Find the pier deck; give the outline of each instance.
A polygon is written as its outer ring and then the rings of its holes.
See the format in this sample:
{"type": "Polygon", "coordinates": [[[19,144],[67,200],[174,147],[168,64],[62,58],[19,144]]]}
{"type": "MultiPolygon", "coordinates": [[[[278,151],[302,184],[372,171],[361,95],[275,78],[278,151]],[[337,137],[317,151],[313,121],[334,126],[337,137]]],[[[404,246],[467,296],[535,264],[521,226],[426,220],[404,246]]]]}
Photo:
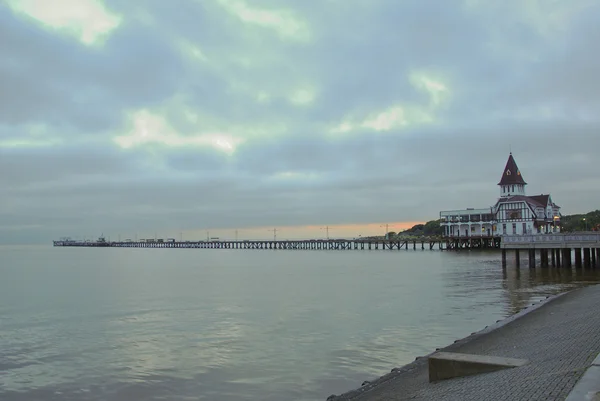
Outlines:
{"type": "Polygon", "coordinates": [[[600,285],[578,289],[558,297],[541,306],[507,319],[507,323],[499,322],[499,328],[476,333],[447,347],[441,351],[528,359],[527,365],[506,370],[447,380],[429,384],[427,358],[422,358],[358,389],[337,397],[329,397],[335,401],[432,400],[445,401],[466,400],[565,400],[576,384],[600,352],[600,336],[595,335],[600,331],[600,316],[594,306],[600,304],[600,285]]]}
{"type": "Polygon", "coordinates": [[[508,249],[514,251],[517,267],[520,263],[520,251],[528,251],[529,268],[535,268],[538,260],[535,254],[539,255],[539,264],[543,267],[563,267],[570,268],[574,264],[576,268],[580,268],[584,267],[589,268],[600,267],[600,233],[594,232],[580,232],[578,233],[538,235],[527,235],[507,236],[503,237],[500,246],[502,250],[502,264],[506,267],[507,253],[508,249]]]}
{"type": "Polygon", "coordinates": [[[157,248],[180,249],[220,249],[273,250],[400,250],[404,249],[421,250],[450,250],[500,248],[500,237],[482,237],[449,238],[445,237],[429,237],[417,239],[404,239],[386,240],[370,239],[288,240],[244,240],[240,241],[224,240],[198,241],[120,241],[116,242],[106,241],[74,241],[68,240],[54,241],[54,246],[61,247],[107,247],[130,248],[157,248]]]}

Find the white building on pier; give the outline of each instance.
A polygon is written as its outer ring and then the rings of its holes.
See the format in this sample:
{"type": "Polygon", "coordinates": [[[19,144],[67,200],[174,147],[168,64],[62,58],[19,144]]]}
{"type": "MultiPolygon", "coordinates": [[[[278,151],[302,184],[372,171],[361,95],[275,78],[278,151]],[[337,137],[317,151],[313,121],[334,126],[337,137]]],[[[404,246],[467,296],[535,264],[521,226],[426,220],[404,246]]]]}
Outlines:
{"type": "Polygon", "coordinates": [[[482,209],[469,208],[462,210],[453,210],[440,212],[441,225],[445,228],[445,236],[460,237],[538,234],[560,232],[560,207],[553,202],[551,196],[542,194],[534,196],[527,196],[525,190],[526,184],[511,152],[499,183],[500,191],[500,196],[495,205],[482,209]]]}

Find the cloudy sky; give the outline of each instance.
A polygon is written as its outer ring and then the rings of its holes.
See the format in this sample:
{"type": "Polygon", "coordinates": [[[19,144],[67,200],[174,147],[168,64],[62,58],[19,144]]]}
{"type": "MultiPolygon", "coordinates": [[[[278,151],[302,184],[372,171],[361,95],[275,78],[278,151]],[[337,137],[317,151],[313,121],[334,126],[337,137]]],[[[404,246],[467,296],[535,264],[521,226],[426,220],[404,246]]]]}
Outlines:
{"type": "Polygon", "coordinates": [[[113,237],[183,236],[188,239],[210,236],[250,238],[269,238],[269,228],[278,227],[278,238],[322,237],[328,224],[332,238],[383,233],[386,222],[394,232],[404,225],[437,218],[440,210],[491,206],[499,195],[497,185],[510,148],[528,184],[528,194],[550,193],[566,215],[599,208],[600,72],[600,2],[591,0],[19,0],[0,0],[0,243],[43,243],[62,236],[94,238],[102,234],[113,237]]]}

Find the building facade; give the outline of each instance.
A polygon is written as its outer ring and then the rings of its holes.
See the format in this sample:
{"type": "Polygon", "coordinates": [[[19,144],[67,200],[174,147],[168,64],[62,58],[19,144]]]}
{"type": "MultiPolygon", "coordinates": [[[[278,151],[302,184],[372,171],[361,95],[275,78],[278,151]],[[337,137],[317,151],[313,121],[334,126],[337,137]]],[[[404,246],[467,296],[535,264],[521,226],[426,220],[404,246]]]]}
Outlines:
{"type": "Polygon", "coordinates": [[[555,204],[550,195],[527,196],[525,188],[527,184],[524,180],[511,152],[498,185],[500,189],[500,196],[495,205],[482,209],[469,208],[462,210],[452,210],[440,212],[441,223],[446,236],[454,237],[491,236],[535,234],[542,234],[560,232],[560,207],[555,204]]]}

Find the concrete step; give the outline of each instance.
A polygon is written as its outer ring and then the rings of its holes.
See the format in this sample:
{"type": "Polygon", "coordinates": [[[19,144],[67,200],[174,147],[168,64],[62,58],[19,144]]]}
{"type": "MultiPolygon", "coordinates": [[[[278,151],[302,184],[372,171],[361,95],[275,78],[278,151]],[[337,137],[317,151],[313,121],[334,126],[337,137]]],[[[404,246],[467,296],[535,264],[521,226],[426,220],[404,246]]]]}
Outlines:
{"type": "Polygon", "coordinates": [[[429,372],[429,381],[431,382],[453,378],[491,372],[503,369],[523,366],[529,362],[524,359],[520,359],[481,355],[444,352],[439,352],[432,355],[428,358],[429,372]]]}

